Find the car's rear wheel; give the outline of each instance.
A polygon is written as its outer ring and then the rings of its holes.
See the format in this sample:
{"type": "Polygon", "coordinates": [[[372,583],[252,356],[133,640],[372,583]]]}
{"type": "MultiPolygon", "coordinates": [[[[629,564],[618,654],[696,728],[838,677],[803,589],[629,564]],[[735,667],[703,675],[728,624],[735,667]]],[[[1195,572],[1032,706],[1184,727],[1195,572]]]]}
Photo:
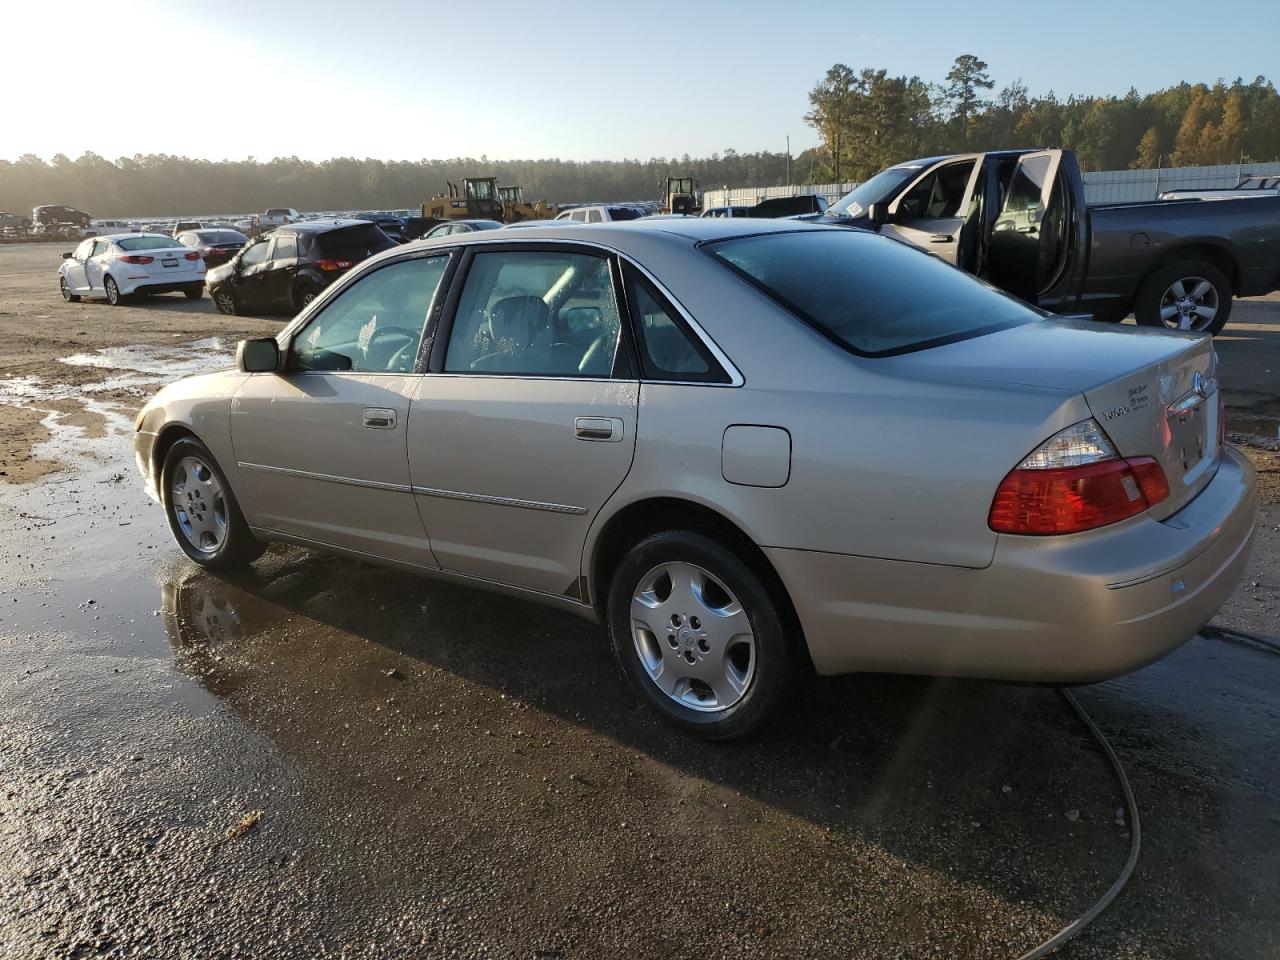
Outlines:
{"type": "Polygon", "coordinates": [[[167,451],[161,475],[163,499],[171,531],[179,546],[191,560],[209,569],[228,569],[245,565],[258,558],[266,547],[251,534],[225,476],[207,447],[195,438],[185,437],[175,442],[167,451]]]}
{"type": "Polygon", "coordinates": [[[631,549],[613,574],[607,603],[608,623],[616,657],[632,685],[661,715],[686,730],[709,739],[728,739],[746,734],[764,720],[784,698],[792,684],[795,668],[782,606],[773,588],[736,554],[705,535],[675,530],[654,534],[631,549]]]}
{"type": "Polygon", "coordinates": [[[112,277],[107,276],[104,281],[104,288],[107,302],[113,306],[117,306],[122,303],[123,297],[118,288],[116,281],[112,277]]]}
{"type": "Polygon", "coordinates": [[[197,300],[203,298],[204,288],[203,284],[193,284],[184,289],[183,292],[187,299],[192,300],[197,300]]]}
{"type": "Polygon", "coordinates": [[[79,295],[73,294],[66,278],[61,276],[60,281],[60,289],[63,299],[67,302],[75,303],[80,302],[81,298],[79,295]]]}
{"type": "Polygon", "coordinates": [[[1139,287],[1134,310],[1137,321],[1145,325],[1215,335],[1226,325],[1232,308],[1233,289],[1227,276],[1214,265],[1203,261],[1187,260],[1168,264],[1154,271],[1139,287]]]}
{"type": "Polygon", "coordinates": [[[211,293],[214,304],[216,308],[220,313],[228,315],[237,315],[239,312],[238,304],[233,293],[225,288],[220,288],[211,293]]]}
{"type": "Polygon", "coordinates": [[[313,288],[298,288],[294,294],[294,304],[296,309],[300,311],[305,308],[318,297],[320,291],[313,288]]]}

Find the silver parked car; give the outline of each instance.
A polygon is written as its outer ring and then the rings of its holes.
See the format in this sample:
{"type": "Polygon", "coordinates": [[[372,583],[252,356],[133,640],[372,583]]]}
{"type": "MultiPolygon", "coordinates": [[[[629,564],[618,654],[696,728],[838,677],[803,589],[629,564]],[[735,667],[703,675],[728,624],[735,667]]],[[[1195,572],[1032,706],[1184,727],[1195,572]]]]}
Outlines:
{"type": "Polygon", "coordinates": [[[176,541],[193,561],[214,569],[253,561],[269,540],[289,541],[531,598],[606,623],[623,670],[644,698],[678,724],[712,738],[740,735],[776,707],[799,672],[887,671],[1055,682],[1093,681],[1137,668],[1177,647],[1218,609],[1244,568],[1255,522],[1254,470],[1222,440],[1222,412],[1209,337],[1050,317],[909,246],[865,232],[775,221],[691,218],[466,234],[411,244],[369,259],[323,293],[275,338],[242,342],[235,370],[189,379],[163,389],[141,412],[134,446],[149,493],[163,503],[176,541]]]}

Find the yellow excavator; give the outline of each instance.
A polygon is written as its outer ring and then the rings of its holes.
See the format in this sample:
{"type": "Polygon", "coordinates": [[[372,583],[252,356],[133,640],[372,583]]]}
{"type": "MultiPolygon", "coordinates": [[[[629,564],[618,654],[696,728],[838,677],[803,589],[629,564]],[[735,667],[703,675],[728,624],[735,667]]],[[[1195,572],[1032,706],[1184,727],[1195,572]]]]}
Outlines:
{"type": "Polygon", "coordinates": [[[695,177],[666,177],[665,204],[660,212],[667,213],[692,215],[697,213],[700,209],[701,205],[698,193],[698,183],[695,177]]]}
{"type": "Polygon", "coordinates": [[[523,189],[519,186],[501,186],[497,188],[503,211],[502,219],[506,223],[513,223],[525,220],[554,219],[559,210],[556,206],[540,200],[526,202],[523,195],[523,189]]]}
{"type": "Polygon", "coordinates": [[[460,187],[452,182],[447,182],[447,192],[425,201],[421,205],[421,217],[440,220],[477,219],[503,220],[503,205],[499,199],[496,177],[482,178],[464,178],[460,187]]]}

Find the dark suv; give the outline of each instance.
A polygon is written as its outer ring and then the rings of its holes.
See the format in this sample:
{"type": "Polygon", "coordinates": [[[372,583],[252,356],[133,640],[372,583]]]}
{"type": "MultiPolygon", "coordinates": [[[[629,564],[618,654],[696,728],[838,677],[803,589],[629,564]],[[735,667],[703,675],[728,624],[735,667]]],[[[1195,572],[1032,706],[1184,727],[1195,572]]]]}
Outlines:
{"type": "Polygon", "coordinates": [[[36,206],[32,213],[32,223],[37,232],[72,238],[79,236],[77,228],[88,228],[91,222],[91,215],[86,212],[63,205],[51,205],[36,206]]]}
{"type": "Polygon", "coordinates": [[[397,244],[374,224],[360,220],[336,219],[295,223],[277,229],[245,246],[231,261],[208,272],[206,282],[210,296],[219,311],[228,314],[294,313],[307,305],[327,286],[356,264],[374,254],[393,247],[397,244]]]}

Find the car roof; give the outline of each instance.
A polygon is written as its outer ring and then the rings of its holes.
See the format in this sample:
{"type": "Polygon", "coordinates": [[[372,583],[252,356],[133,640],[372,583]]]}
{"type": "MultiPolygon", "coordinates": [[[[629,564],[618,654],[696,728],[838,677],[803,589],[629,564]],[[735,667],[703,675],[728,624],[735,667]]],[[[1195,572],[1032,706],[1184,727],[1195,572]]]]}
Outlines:
{"type": "MultiPolygon", "coordinates": [[[[629,238],[646,235],[662,235],[682,238],[693,243],[728,239],[743,236],[816,230],[845,230],[849,228],[809,224],[801,221],[784,219],[675,217],[668,219],[652,217],[640,219],[589,224],[572,221],[554,221],[545,225],[531,226],[520,232],[522,238],[542,240],[570,240],[594,242],[603,245],[625,247],[629,238]]],[[[499,242],[510,235],[506,230],[475,235],[451,236],[424,241],[432,245],[448,246],[452,244],[490,241],[499,242]]]]}
{"type": "Polygon", "coordinates": [[[123,239],[147,237],[159,238],[169,240],[175,240],[175,238],[168,234],[151,231],[135,231],[102,235],[85,239],[115,241],[123,239]]]}
{"type": "Polygon", "coordinates": [[[311,232],[325,232],[351,226],[369,226],[373,221],[353,218],[334,218],[332,219],[314,220],[291,223],[270,232],[298,233],[311,232]]]}

